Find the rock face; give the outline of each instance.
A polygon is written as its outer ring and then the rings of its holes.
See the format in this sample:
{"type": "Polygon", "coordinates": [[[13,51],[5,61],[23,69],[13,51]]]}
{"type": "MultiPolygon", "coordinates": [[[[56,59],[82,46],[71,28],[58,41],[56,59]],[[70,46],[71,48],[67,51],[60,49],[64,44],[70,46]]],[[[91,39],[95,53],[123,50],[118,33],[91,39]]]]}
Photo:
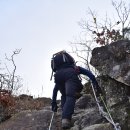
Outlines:
{"type": "Polygon", "coordinates": [[[107,75],[112,78],[113,78],[118,81],[130,86],[130,41],[117,41],[119,42],[115,42],[109,45],[97,48],[94,49],[92,53],[91,64],[103,75],[107,75]]]}
{"type": "Polygon", "coordinates": [[[36,110],[31,111],[27,110],[19,113],[14,116],[9,120],[6,121],[0,125],[0,130],[48,130],[50,120],[51,116],[52,113],[51,113],[49,109],[47,110],[48,109],[45,109],[41,110],[38,111],[36,110]]]}
{"type": "MultiPolygon", "coordinates": [[[[92,65],[99,71],[100,75],[97,79],[97,80],[103,91],[104,99],[104,100],[115,123],[119,123],[121,127],[121,130],[130,130],[130,41],[118,41],[106,46],[95,48],[92,53],[91,64],[92,65]]],[[[96,102],[92,93],[91,91],[88,95],[87,89],[91,89],[89,82],[87,88],[85,88],[84,86],[83,95],[76,101],[75,111],[73,115],[72,124],[72,128],[71,126],[70,130],[115,130],[113,126],[102,116],[100,115],[96,102]]],[[[26,110],[24,109],[18,113],[14,115],[8,120],[0,124],[0,130],[49,130],[49,126],[51,119],[52,115],[51,108],[50,106],[42,107],[41,105],[40,109],[34,110],[26,110]]],[[[52,124],[51,130],[62,130],[61,127],[61,111],[60,106],[57,113],[55,113],[54,118],[52,124]]],[[[30,101],[32,100],[31,98],[30,101]]]]}
{"type": "Polygon", "coordinates": [[[124,84],[119,82],[114,79],[113,79],[108,76],[101,76],[99,80],[99,83],[102,88],[104,91],[105,103],[106,101],[107,106],[109,109],[114,121],[119,123],[122,128],[122,130],[128,130],[130,129],[128,122],[130,119],[130,112],[129,114],[130,108],[130,104],[129,99],[127,94],[128,86],[127,86],[124,84]]]}
{"type": "MultiPolygon", "coordinates": [[[[93,98],[90,94],[86,94],[78,100],[77,101],[75,109],[75,114],[74,112],[72,123],[73,121],[73,127],[69,130],[102,130],[113,130],[113,129],[112,125],[106,122],[101,116],[98,111],[98,109],[93,98]],[[87,105],[83,105],[83,102],[84,102],[84,104],[88,104],[87,105]],[[87,101],[86,103],[85,100],[87,101]]],[[[51,119],[53,113],[51,111],[50,106],[47,107],[45,107],[41,110],[35,110],[29,111],[31,110],[22,111],[19,113],[14,115],[13,117],[6,121],[0,124],[0,130],[49,130],[49,127],[51,119]]],[[[51,130],[62,130],[61,125],[61,108],[60,110],[59,108],[57,113],[55,113],[54,118],[52,124],[51,130]]]]}
{"type": "Polygon", "coordinates": [[[110,108],[112,116],[113,116],[114,120],[120,123],[122,127],[123,130],[129,130],[130,128],[129,124],[130,120],[130,104],[129,100],[130,92],[130,41],[118,41],[106,46],[95,48],[92,53],[91,64],[92,65],[98,70],[101,75],[101,76],[99,79],[99,83],[102,88],[104,91],[105,96],[107,105],[110,108]]]}

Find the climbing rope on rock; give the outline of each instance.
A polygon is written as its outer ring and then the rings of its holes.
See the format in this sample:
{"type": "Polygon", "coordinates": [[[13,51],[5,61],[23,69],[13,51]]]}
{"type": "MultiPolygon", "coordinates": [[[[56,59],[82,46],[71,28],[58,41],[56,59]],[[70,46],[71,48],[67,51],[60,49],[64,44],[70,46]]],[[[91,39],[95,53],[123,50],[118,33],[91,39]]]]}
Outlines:
{"type": "Polygon", "coordinates": [[[49,129],[47,130],[51,130],[53,120],[55,113],[54,111],[52,114],[52,115],[49,127],[49,129]]]}
{"type": "Polygon", "coordinates": [[[54,129],[53,126],[54,128],[54,124],[55,126],[55,130],[61,130],[62,129],[61,126],[61,118],[59,117],[61,117],[60,113],[54,112],[53,111],[51,118],[49,126],[49,129],[47,130],[50,130],[54,129]]]}
{"type": "Polygon", "coordinates": [[[91,84],[91,85],[95,99],[99,110],[100,115],[101,115],[105,118],[106,118],[107,121],[112,124],[115,130],[121,130],[121,128],[119,124],[120,123],[115,123],[112,117],[106,104],[101,94],[99,97],[103,103],[104,106],[107,111],[106,113],[103,109],[103,106],[100,105],[100,100],[97,98],[96,93],[94,89],[93,84],[91,84]]]}

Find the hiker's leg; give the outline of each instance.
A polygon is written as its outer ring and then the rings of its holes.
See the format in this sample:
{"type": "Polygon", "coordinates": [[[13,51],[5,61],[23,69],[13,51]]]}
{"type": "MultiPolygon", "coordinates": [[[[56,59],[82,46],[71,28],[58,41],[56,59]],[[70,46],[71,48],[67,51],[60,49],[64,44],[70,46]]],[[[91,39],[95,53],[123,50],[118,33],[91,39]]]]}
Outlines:
{"type": "Polygon", "coordinates": [[[72,115],[74,112],[75,103],[76,99],[75,97],[76,85],[73,81],[67,81],[65,85],[66,93],[66,101],[64,105],[62,115],[62,119],[70,119],[71,120],[72,115]]]}
{"type": "Polygon", "coordinates": [[[59,85],[59,90],[61,94],[61,107],[63,111],[63,107],[65,103],[66,99],[65,86],[66,85],[63,84],[59,85]]]}
{"type": "Polygon", "coordinates": [[[66,101],[66,97],[67,96],[63,95],[61,97],[61,105],[62,111],[64,106],[64,105],[66,101]]]}

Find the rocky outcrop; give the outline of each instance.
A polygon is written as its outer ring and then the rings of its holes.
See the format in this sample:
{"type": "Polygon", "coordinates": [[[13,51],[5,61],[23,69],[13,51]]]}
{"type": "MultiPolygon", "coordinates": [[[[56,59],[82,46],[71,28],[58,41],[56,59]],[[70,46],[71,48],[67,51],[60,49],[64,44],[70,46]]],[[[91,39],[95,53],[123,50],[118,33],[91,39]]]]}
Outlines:
{"type": "MultiPolygon", "coordinates": [[[[97,106],[93,98],[90,94],[85,94],[79,99],[77,101],[74,116],[73,114],[72,127],[70,130],[109,130],[113,130],[113,129],[112,125],[107,122],[106,121],[99,113],[97,106]]],[[[31,110],[33,111],[28,110],[22,111],[17,114],[16,114],[8,120],[4,122],[0,125],[0,130],[49,130],[49,127],[52,115],[53,114],[50,108],[50,106],[46,107],[45,107],[41,110],[31,110]]],[[[55,113],[51,129],[58,130],[62,130],[61,125],[61,109],[59,108],[57,113],[55,113]]]]}
{"type": "Polygon", "coordinates": [[[129,123],[130,121],[130,104],[129,100],[130,86],[130,41],[122,41],[115,42],[109,45],[101,47],[95,48],[92,53],[91,63],[99,72],[101,76],[100,77],[98,81],[100,85],[104,91],[104,93],[107,105],[110,109],[110,111],[115,121],[119,122],[123,130],[129,130],[130,128],[128,121],[129,123]]]}
{"type": "Polygon", "coordinates": [[[107,75],[112,78],[113,78],[118,81],[122,83],[130,86],[130,41],[122,41],[115,42],[111,44],[101,47],[95,48],[92,52],[92,56],[91,61],[90,63],[103,75],[107,75]]]}
{"type": "Polygon", "coordinates": [[[0,130],[47,130],[47,129],[49,126],[49,124],[52,112],[51,114],[50,109],[46,108],[42,109],[44,110],[35,110],[29,111],[31,110],[22,111],[19,113],[15,115],[11,118],[0,125],[0,130]]]}

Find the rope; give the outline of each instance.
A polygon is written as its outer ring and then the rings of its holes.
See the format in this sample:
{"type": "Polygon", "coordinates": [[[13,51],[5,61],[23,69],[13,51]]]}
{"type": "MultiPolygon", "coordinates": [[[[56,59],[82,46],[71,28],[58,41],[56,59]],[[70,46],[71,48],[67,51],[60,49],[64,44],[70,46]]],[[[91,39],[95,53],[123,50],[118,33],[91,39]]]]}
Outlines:
{"type": "Polygon", "coordinates": [[[91,84],[93,92],[97,105],[99,109],[100,115],[101,115],[105,118],[113,125],[115,130],[121,130],[121,128],[119,124],[120,123],[115,123],[108,109],[106,103],[105,105],[105,101],[104,101],[102,96],[100,95],[101,100],[102,100],[105,107],[107,111],[107,113],[104,111],[102,106],[100,106],[99,101],[96,96],[96,95],[93,85],[91,84]]]}
{"type": "Polygon", "coordinates": [[[62,129],[61,126],[61,117],[60,119],[61,115],[57,114],[57,112],[53,112],[51,118],[50,124],[49,125],[49,129],[47,130],[51,130],[54,129],[55,128],[57,130],[61,130],[62,129]],[[52,125],[56,127],[53,128],[52,125]],[[55,117],[55,121],[54,119],[55,117]]]}
{"type": "Polygon", "coordinates": [[[49,128],[49,130],[51,130],[52,123],[54,116],[55,113],[53,112],[50,123],[49,128]]]}

